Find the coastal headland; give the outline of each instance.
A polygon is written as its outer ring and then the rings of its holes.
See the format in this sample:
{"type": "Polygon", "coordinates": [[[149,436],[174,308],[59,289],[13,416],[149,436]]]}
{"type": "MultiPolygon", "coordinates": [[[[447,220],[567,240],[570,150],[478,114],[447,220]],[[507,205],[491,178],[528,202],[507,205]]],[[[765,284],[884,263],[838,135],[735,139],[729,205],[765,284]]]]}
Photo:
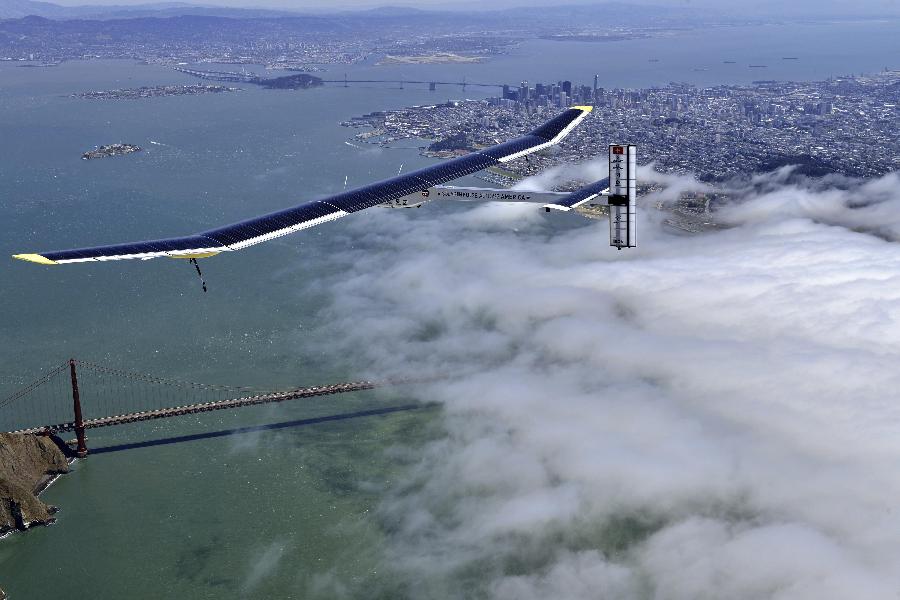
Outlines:
{"type": "MultiPolygon", "coordinates": [[[[69,472],[69,462],[66,454],[64,442],[57,437],[0,433],[0,539],[14,531],[26,531],[30,526],[51,524],[58,509],[39,500],[38,495],[60,475],[69,472]]],[[[0,600],[7,597],[4,591],[0,588],[0,600]]]]}
{"type": "Polygon", "coordinates": [[[49,436],[29,435],[2,433],[0,437],[0,537],[16,530],[23,531],[34,525],[44,525],[52,523],[56,508],[45,504],[37,497],[56,477],[69,471],[69,462],[64,450],[65,446],[60,439],[49,436]]]}

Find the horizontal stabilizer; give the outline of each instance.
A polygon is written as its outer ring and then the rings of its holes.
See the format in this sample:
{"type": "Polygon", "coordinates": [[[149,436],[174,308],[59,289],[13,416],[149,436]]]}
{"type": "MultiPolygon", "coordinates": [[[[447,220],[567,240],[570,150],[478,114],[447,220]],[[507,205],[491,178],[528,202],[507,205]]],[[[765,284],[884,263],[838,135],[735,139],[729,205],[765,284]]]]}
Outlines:
{"type": "Polygon", "coordinates": [[[604,194],[609,189],[609,178],[605,178],[582,188],[565,197],[544,206],[542,207],[548,210],[552,209],[564,211],[569,211],[604,194]]]}

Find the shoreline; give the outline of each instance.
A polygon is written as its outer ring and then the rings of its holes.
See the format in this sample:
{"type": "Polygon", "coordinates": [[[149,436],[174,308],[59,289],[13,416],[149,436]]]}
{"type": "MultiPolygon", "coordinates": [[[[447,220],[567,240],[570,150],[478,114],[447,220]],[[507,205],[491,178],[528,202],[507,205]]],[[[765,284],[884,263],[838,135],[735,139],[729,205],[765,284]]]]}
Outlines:
{"type": "Polygon", "coordinates": [[[0,474],[0,487],[3,491],[4,520],[0,530],[0,540],[18,531],[26,531],[37,525],[52,525],[56,520],[55,514],[59,511],[58,507],[41,502],[39,496],[49,488],[64,474],[71,472],[70,467],[77,459],[62,439],[54,435],[45,436],[41,435],[0,434],[4,470],[0,474]]]}

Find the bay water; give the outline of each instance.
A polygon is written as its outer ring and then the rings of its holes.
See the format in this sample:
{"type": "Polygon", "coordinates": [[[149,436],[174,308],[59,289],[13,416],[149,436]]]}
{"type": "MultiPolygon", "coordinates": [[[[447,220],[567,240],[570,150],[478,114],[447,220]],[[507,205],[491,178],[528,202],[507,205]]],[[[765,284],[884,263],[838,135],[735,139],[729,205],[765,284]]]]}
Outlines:
{"type": "MultiPolygon", "coordinates": [[[[428,400],[400,388],[181,418],[91,432],[90,447],[107,450],[78,463],[42,496],[45,501],[62,507],[57,524],[0,541],[0,584],[15,600],[52,592],[74,598],[306,598],[324,594],[328,577],[346,582],[348,596],[414,597],[413,589],[379,569],[382,547],[390,533],[372,515],[384,493],[415,461],[416,448],[442,434],[439,408],[405,409],[428,400]],[[225,435],[230,429],[278,423],[284,427],[225,435]],[[405,408],[378,416],[352,416],[373,408],[405,408]],[[175,444],[173,438],[217,432],[223,434],[175,444]],[[155,441],[159,444],[115,449],[123,445],[155,441]],[[316,422],[317,418],[336,415],[349,418],[316,422]]],[[[371,111],[493,94],[491,89],[443,87],[432,93],[423,86],[330,86],[295,92],[246,88],[241,92],[127,101],[89,101],[69,96],[80,91],[196,82],[170,69],[124,61],[74,61],[52,68],[23,68],[0,62],[0,255],[186,234],[340,191],[344,185],[357,186],[434,162],[419,155],[416,141],[391,149],[345,144],[353,133],[338,123],[371,111]],[[139,144],[145,151],[128,157],[81,161],[81,152],[114,141],[139,144]]],[[[326,319],[333,297],[325,282],[346,266],[344,250],[372,242],[355,239],[344,220],[201,263],[211,291],[205,295],[190,264],[164,259],[49,268],[0,259],[0,397],[6,396],[70,356],[171,378],[271,389],[352,380],[373,374],[353,356],[332,353],[326,319]]],[[[596,72],[603,87],[638,87],[682,81],[705,85],[748,82],[760,78],[810,80],[897,66],[897,22],[854,22],[690,31],[616,43],[531,41],[480,65],[411,65],[331,67],[325,78],[411,79],[500,83],[571,81],[590,85],[596,72]]],[[[467,207],[425,207],[415,218],[439,218],[440,213],[467,207]]]]}

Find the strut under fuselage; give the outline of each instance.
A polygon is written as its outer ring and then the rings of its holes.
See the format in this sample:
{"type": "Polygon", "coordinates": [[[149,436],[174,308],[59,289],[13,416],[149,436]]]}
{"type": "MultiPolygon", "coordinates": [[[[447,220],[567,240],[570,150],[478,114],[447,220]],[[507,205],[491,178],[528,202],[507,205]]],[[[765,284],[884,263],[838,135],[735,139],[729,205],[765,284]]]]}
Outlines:
{"type": "Polygon", "coordinates": [[[609,178],[598,181],[573,192],[537,191],[439,185],[406,195],[382,206],[393,208],[417,208],[430,201],[445,200],[468,202],[484,202],[533,203],[541,204],[547,212],[554,210],[566,211],[575,210],[584,215],[596,218],[596,214],[585,210],[585,205],[590,202],[603,200],[608,209],[610,233],[610,245],[619,249],[636,247],[635,227],[636,207],[636,148],[632,145],[610,145],[609,150],[609,178]]]}

